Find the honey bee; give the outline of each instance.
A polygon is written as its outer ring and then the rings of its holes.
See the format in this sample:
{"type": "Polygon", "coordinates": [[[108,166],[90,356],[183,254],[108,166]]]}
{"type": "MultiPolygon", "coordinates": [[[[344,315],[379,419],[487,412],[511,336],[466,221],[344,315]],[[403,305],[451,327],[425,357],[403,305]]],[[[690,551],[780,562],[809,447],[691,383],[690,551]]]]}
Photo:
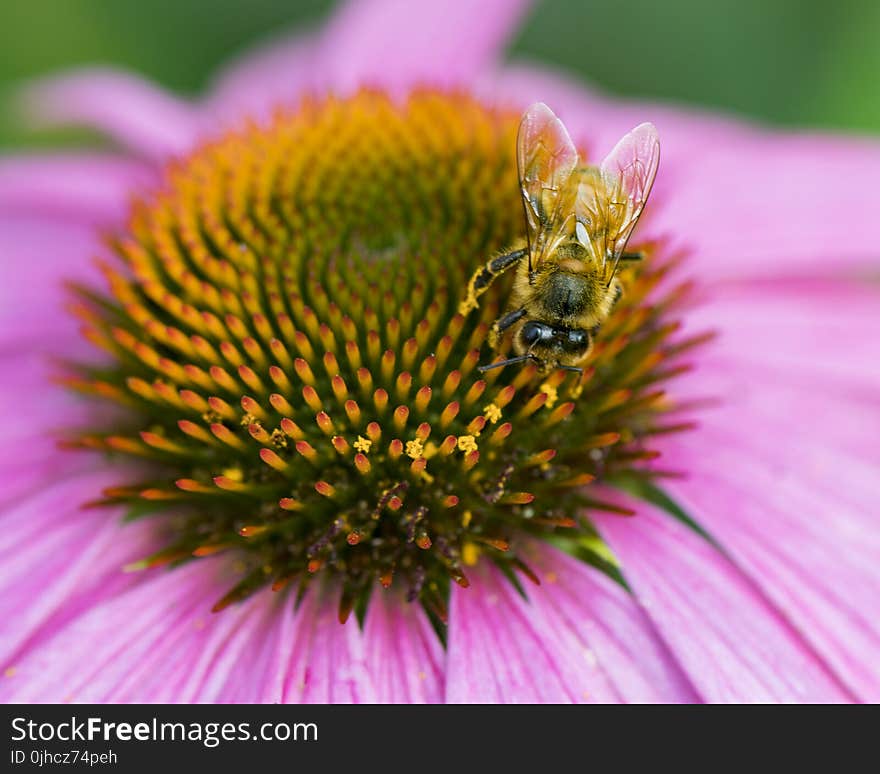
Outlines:
{"type": "Polygon", "coordinates": [[[517,140],[518,173],[525,214],[527,239],[508,252],[493,258],[472,275],[459,310],[463,315],[477,307],[477,300],[497,277],[512,267],[517,267],[508,309],[490,328],[489,345],[497,349],[503,337],[511,334],[514,356],[480,367],[482,371],[528,361],[535,362],[542,374],[558,368],[580,372],[592,346],[593,338],[623,292],[617,273],[621,267],[642,257],[624,250],[648,198],[659,164],[659,143],[655,126],[645,122],[624,136],[598,167],[579,164],[579,155],[563,123],[544,103],[536,103],[528,109],[521,120],[517,140]]]}

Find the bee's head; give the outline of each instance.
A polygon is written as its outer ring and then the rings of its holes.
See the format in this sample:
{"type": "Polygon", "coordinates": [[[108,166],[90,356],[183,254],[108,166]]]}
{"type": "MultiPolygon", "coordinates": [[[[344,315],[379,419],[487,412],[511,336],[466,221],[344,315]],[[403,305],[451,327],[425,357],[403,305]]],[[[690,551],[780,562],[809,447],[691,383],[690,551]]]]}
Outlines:
{"type": "Polygon", "coordinates": [[[543,362],[556,364],[560,366],[577,366],[587,355],[591,347],[591,338],[589,332],[583,329],[573,329],[555,326],[531,319],[523,325],[517,336],[517,350],[524,354],[529,352],[543,362]]]}

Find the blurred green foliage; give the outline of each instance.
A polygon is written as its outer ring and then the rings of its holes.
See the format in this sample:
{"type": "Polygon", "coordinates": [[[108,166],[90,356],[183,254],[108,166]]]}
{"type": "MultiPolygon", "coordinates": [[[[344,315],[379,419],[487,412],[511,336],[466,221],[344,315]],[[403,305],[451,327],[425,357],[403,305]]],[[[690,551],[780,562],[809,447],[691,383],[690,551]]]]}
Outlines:
{"type": "MultiPolygon", "coordinates": [[[[880,1],[865,0],[667,0],[541,0],[512,43],[512,53],[564,67],[617,94],[675,99],[730,111],[776,123],[880,132],[880,1]]],[[[24,79],[76,65],[100,62],[134,69],[181,93],[194,93],[205,86],[218,65],[264,36],[305,24],[317,24],[333,8],[334,0],[26,0],[1,0],[0,11],[2,42],[0,92],[7,92],[24,79]]],[[[32,142],[6,111],[0,120],[0,145],[32,142]]]]}
{"type": "Polygon", "coordinates": [[[875,0],[575,0],[546,0],[537,8],[515,47],[517,51],[576,70],[606,89],[624,95],[669,98],[739,113],[775,123],[880,132],[880,3],[875,0]]]}

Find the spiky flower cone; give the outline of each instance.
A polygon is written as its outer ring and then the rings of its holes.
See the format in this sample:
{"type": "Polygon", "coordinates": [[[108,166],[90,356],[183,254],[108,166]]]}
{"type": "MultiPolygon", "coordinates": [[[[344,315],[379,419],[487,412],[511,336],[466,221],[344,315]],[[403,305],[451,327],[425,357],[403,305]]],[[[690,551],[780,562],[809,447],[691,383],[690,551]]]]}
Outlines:
{"type": "Polygon", "coordinates": [[[669,342],[677,326],[671,315],[687,288],[669,286],[659,250],[648,245],[644,267],[623,277],[627,293],[601,332],[583,376],[561,371],[540,377],[533,366],[476,371],[493,356],[485,341],[490,323],[504,307],[510,286],[499,281],[468,318],[456,313],[468,277],[476,266],[523,234],[514,149],[517,114],[492,111],[463,95],[420,92],[398,106],[379,93],[362,92],[345,101],[306,102],[266,127],[250,127],[204,147],[168,170],[165,186],[135,207],[129,230],[111,240],[118,261],[105,264],[109,296],[81,289],[78,310],[90,339],[113,356],[109,363],[71,377],[71,386],[123,404],[129,420],[75,440],[78,445],[144,458],[144,480],[105,492],[107,501],[136,503],[135,512],[162,520],[170,539],[164,551],[143,560],[144,567],[232,550],[240,557],[241,581],[215,605],[217,610],[269,584],[275,589],[333,575],[343,588],[340,618],[364,604],[373,585],[402,585],[442,621],[449,580],[466,587],[468,566],[485,554],[507,571],[532,574],[516,553],[517,535],[542,535],[614,575],[613,561],[588,523],[589,508],[610,508],[588,486],[594,480],[647,487],[650,435],[686,426],[662,415],[677,408],[658,385],[681,368],[676,356],[698,340],[669,342]]]}

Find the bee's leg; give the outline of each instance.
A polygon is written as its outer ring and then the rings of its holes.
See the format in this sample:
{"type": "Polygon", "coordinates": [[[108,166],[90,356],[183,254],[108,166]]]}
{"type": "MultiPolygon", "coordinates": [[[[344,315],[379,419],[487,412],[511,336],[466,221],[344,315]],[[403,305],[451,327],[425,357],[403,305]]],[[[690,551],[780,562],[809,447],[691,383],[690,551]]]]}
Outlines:
{"type": "Polygon", "coordinates": [[[474,273],[468,283],[465,299],[461,303],[459,307],[459,313],[466,314],[477,307],[477,298],[487,290],[494,278],[502,273],[517,263],[529,253],[527,247],[500,255],[490,260],[481,268],[474,273]]]}
{"type": "Polygon", "coordinates": [[[644,254],[641,252],[625,252],[620,255],[619,261],[623,263],[636,262],[640,261],[644,259],[644,254]]]}
{"type": "Polygon", "coordinates": [[[516,310],[509,312],[498,319],[492,325],[488,335],[488,343],[493,349],[496,348],[504,331],[511,327],[515,323],[521,319],[526,313],[524,307],[516,310]]]}

